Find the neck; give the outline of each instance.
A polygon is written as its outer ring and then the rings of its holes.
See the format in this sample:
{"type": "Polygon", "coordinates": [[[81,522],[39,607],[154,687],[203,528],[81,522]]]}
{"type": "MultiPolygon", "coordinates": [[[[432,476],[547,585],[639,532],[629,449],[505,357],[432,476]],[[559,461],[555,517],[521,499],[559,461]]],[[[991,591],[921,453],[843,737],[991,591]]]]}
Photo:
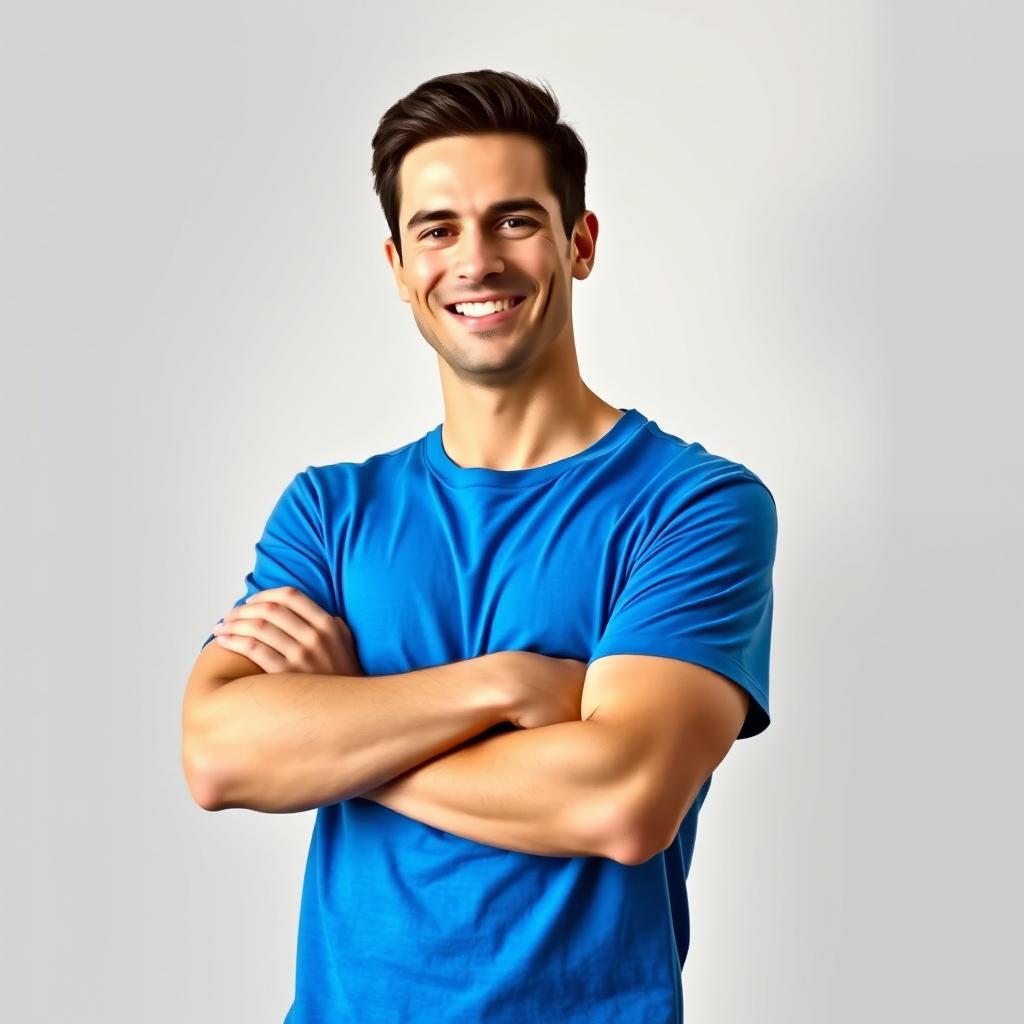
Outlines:
{"type": "Polygon", "coordinates": [[[459,466],[511,470],[530,468],[572,456],[590,446],[606,433],[622,415],[621,411],[595,394],[580,377],[574,380],[551,382],[525,390],[466,389],[455,402],[446,400],[442,437],[446,452],[459,466]]]}

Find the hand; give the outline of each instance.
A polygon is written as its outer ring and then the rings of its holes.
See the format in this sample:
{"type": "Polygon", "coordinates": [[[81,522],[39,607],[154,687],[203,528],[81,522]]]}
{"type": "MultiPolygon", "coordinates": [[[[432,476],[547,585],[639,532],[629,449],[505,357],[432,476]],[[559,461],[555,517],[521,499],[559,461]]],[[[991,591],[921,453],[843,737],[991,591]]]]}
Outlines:
{"type": "Polygon", "coordinates": [[[523,651],[502,651],[492,655],[498,675],[507,687],[510,696],[505,719],[522,728],[533,728],[550,724],[580,720],[583,688],[586,672],[586,663],[575,659],[554,657],[523,651]]]}
{"type": "Polygon", "coordinates": [[[254,593],[242,604],[231,609],[224,617],[224,622],[213,627],[216,640],[222,646],[248,658],[267,673],[294,672],[356,676],[364,675],[355,652],[354,638],[348,626],[341,617],[331,615],[295,587],[286,586],[254,593]]]}

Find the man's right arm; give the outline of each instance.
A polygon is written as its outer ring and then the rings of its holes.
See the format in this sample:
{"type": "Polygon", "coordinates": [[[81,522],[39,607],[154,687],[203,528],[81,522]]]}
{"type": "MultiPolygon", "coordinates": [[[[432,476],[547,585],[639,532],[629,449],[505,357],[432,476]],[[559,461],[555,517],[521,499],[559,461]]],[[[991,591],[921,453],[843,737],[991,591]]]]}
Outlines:
{"type": "Polygon", "coordinates": [[[213,641],[201,650],[186,687],[182,719],[182,758],[188,785],[194,800],[208,811],[239,807],[268,812],[296,812],[357,796],[507,720],[512,693],[498,667],[502,652],[395,675],[347,676],[291,672],[252,674],[253,661],[220,647],[213,641]]]}

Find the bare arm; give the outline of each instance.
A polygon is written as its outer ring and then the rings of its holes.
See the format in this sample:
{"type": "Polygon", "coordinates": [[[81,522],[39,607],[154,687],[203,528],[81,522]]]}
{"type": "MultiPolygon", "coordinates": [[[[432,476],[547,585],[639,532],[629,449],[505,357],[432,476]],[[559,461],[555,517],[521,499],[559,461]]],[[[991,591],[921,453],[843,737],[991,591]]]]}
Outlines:
{"type": "Polygon", "coordinates": [[[295,812],[354,797],[473,737],[505,719],[509,690],[493,667],[494,654],[400,674],[376,676],[349,676],[295,672],[239,674],[237,664],[252,662],[211,645],[201,653],[188,683],[183,711],[183,759],[190,790],[199,804],[209,810],[240,807],[269,812],[295,812]],[[234,678],[225,678],[228,664],[234,664],[234,678]]]}
{"type": "Polygon", "coordinates": [[[722,761],[742,728],[751,696],[735,682],[703,666],[669,657],[617,654],[600,658],[588,667],[581,705],[582,720],[482,738],[468,748],[449,751],[363,795],[414,819],[490,846],[550,856],[599,855],[633,866],[643,862],[671,844],[702,785],[722,761]]]}
{"type": "Polygon", "coordinates": [[[485,737],[466,747],[446,753],[366,793],[366,797],[408,817],[480,843],[515,851],[548,856],[603,856],[630,865],[647,858],[636,841],[636,816],[630,813],[646,786],[645,777],[634,765],[614,725],[595,719],[559,723],[485,737]]]}

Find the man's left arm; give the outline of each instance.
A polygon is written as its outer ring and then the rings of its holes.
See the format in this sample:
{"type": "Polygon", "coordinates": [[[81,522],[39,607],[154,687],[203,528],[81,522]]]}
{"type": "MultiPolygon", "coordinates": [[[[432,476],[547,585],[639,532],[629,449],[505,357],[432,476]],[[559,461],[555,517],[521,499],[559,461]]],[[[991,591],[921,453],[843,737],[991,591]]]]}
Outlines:
{"type": "Polygon", "coordinates": [[[624,864],[640,864],[670,844],[700,787],[725,756],[748,714],[749,695],[732,680],[700,665],[670,657],[618,654],[599,658],[588,667],[581,704],[581,720],[487,736],[469,745],[448,752],[360,795],[424,823],[481,843],[516,851],[552,856],[604,856],[624,864]]]}

